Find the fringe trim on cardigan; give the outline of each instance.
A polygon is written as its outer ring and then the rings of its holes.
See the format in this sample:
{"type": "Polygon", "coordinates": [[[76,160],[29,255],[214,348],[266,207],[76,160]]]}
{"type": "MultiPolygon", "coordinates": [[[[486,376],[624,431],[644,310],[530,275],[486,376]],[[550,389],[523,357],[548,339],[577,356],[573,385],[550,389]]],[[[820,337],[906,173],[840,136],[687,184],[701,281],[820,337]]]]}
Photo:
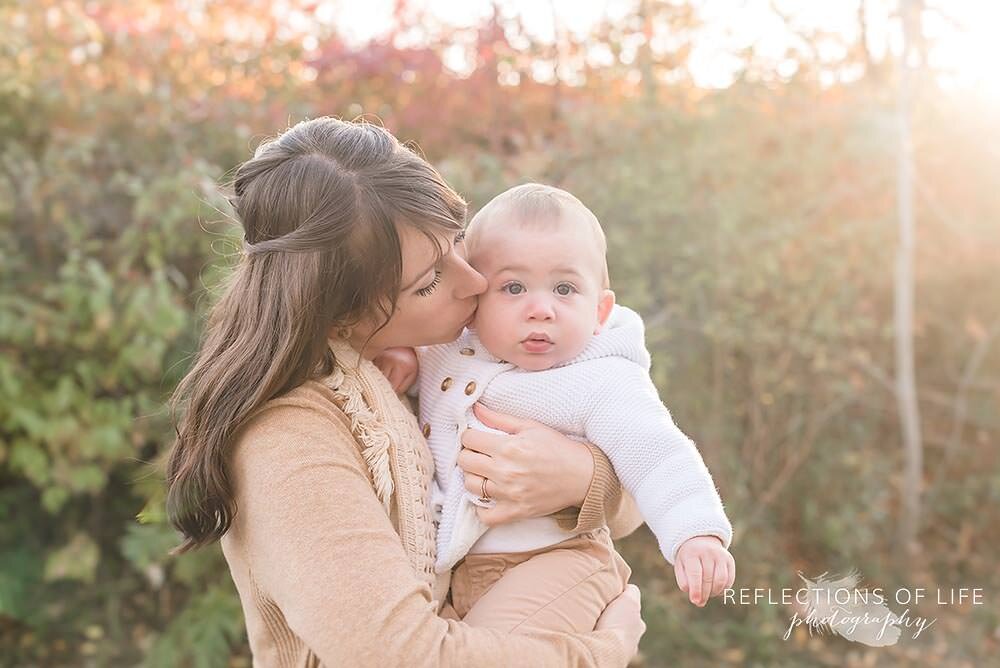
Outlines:
{"type": "Polygon", "coordinates": [[[334,392],[334,399],[350,421],[352,434],[361,447],[361,453],[372,478],[377,497],[394,523],[415,573],[430,586],[435,600],[441,601],[448,589],[448,574],[435,574],[435,527],[430,508],[430,486],[433,475],[433,460],[413,414],[395,394],[388,382],[371,362],[364,359],[343,339],[329,339],[329,347],[335,358],[334,372],[320,380],[334,392]]]}
{"type": "Polygon", "coordinates": [[[339,402],[343,402],[341,407],[350,420],[352,433],[362,445],[362,455],[372,475],[377,495],[388,515],[390,511],[394,486],[389,457],[389,449],[392,444],[392,440],[384,425],[375,415],[365,403],[357,376],[360,364],[360,358],[357,352],[344,341],[331,338],[330,346],[334,353],[336,362],[335,372],[323,381],[333,390],[339,402]]]}

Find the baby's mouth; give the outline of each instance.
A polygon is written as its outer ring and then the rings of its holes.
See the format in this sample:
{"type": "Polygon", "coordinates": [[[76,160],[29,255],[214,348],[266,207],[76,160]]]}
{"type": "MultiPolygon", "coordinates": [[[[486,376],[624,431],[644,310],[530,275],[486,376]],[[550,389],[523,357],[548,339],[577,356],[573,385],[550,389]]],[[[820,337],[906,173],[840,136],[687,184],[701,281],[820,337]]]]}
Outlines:
{"type": "Polygon", "coordinates": [[[541,353],[546,352],[552,348],[554,344],[548,335],[541,333],[533,333],[526,338],[522,340],[521,345],[528,353],[541,353]]]}

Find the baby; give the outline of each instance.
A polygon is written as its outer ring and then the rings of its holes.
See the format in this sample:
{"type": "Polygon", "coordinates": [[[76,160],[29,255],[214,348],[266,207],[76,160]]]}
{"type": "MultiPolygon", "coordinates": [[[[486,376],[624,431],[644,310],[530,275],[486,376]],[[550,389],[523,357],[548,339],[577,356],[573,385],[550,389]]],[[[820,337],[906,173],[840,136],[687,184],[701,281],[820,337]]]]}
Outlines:
{"type": "Polygon", "coordinates": [[[522,520],[487,528],[478,518],[476,507],[491,504],[485,478],[480,495],[469,493],[457,461],[465,428],[490,431],[472,412],[476,402],[490,409],[546,424],[570,437],[596,445],[608,456],[624,488],[631,494],[667,561],[674,565],[678,584],[703,606],[714,578],[732,584],[734,562],[727,551],[733,532],[709,472],[692,441],[676,427],[649,376],[650,358],[645,346],[643,322],[635,312],[617,304],[609,285],[604,234],[595,216],[577,198],[558,188],[526,183],[498,195],[475,216],[467,228],[468,262],[489,281],[472,325],[453,343],[418,349],[416,359],[403,353],[376,361],[385,372],[418,362],[419,418],[436,464],[434,504],[439,508],[437,571],[453,569],[452,601],[457,613],[470,623],[510,630],[537,627],[566,632],[590,630],[606,604],[621,592],[631,572],[612,547],[607,529],[577,535],[551,517],[522,520]]]}

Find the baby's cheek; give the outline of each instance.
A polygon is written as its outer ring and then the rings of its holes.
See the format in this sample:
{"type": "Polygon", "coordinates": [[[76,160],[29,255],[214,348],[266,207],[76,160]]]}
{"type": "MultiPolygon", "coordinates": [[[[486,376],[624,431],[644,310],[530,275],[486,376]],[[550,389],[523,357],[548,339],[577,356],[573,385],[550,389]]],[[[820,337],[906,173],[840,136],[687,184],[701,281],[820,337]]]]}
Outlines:
{"type": "Polygon", "coordinates": [[[495,348],[506,345],[510,326],[509,318],[505,317],[501,310],[482,300],[478,308],[474,325],[478,335],[484,346],[496,353],[495,348]]]}
{"type": "Polygon", "coordinates": [[[478,311],[483,317],[494,326],[507,319],[507,315],[505,306],[502,301],[497,299],[494,295],[489,298],[480,300],[478,311]]]}
{"type": "Polygon", "coordinates": [[[582,353],[594,335],[593,332],[593,326],[587,322],[581,321],[578,326],[574,328],[567,340],[568,344],[563,352],[567,361],[582,353]]]}

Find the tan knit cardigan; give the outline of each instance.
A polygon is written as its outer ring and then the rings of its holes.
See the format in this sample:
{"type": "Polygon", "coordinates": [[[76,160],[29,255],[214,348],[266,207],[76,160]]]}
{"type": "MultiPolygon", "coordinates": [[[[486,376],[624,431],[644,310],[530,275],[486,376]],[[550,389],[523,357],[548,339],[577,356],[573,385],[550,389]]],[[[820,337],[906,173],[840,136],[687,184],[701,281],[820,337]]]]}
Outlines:
{"type": "MultiPolygon", "coordinates": [[[[615,635],[607,631],[579,635],[549,634],[506,635],[494,630],[476,628],[437,616],[448,587],[448,577],[434,577],[434,530],[429,509],[429,490],[433,463],[414,418],[376,367],[342,342],[330,342],[339,363],[331,376],[304,384],[263,406],[238,435],[229,460],[238,513],[221,544],[242,603],[255,667],[332,666],[625,666],[628,658],[615,635]]],[[[578,518],[580,531],[599,526],[611,515],[613,534],[628,533],[641,521],[627,497],[623,496],[608,462],[595,447],[595,478],[578,518]]]]}

